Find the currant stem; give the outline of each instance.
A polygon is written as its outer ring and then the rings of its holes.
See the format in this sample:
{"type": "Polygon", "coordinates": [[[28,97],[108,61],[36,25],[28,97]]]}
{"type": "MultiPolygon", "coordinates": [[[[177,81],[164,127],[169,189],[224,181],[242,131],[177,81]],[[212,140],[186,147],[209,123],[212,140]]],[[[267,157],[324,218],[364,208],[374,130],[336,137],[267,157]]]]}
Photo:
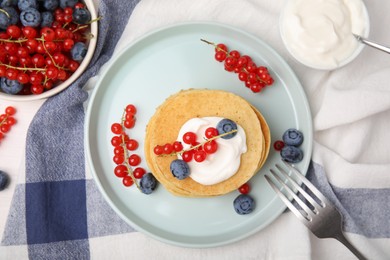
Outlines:
{"type": "Polygon", "coordinates": [[[4,12],[2,13],[6,14],[7,17],[10,18],[10,16],[8,12],[3,9],[0,9],[0,12],[4,12]]]}
{"type": "Polygon", "coordinates": [[[0,65],[2,65],[6,67],[6,68],[10,68],[18,70],[27,71],[44,71],[47,69],[41,68],[35,68],[19,67],[14,66],[7,64],[5,64],[1,62],[0,61],[0,65]]]}
{"type": "Polygon", "coordinates": [[[181,155],[185,152],[193,150],[198,148],[205,144],[205,143],[210,142],[218,138],[234,133],[238,131],[239,130],[235,129],[233,130],[228,132],[212,137],[201,143],[191,147],[191,148],[185,150],[179,151],[181,152],[176,152],[168,154],[162,154],[158,156],[166,156],[179,155],[177,154],[181,155]]]}
{"type": "Polygon", "coordinates": [[[7,120],[8,116],[8,114],[6,114],[4,119],[0,122],[0,126],[2,126],[5,121],[7,120]]]}
{"type": "MultiPolygon", "coordinates": [[[[142,191],[135,177],[134,176],[133,171],[127,160],[128,156],[128,151],[126,147],[125,138],[123,134],[122,135],[122,144],[124,151],[124,162],[127,169],[130,177],[132,178],[133,182],[140,191],[142,192],[142,191]]],[[[125,129],[124,125],[123,125],[125,117],[126,110],[125,109],[122,116],[121,123],[122,131],[126,130],[125,129]]]]}

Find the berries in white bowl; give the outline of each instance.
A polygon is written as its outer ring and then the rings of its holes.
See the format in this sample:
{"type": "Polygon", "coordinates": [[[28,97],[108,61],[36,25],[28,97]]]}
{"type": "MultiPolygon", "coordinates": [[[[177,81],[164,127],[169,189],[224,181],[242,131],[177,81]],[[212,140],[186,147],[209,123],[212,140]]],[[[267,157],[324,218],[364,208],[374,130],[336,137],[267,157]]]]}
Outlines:
{"type": "Polygon", "coordinates": [[[98,20],[93,0],[47,0],[43,1],[31,0],[18,0],[14,1],[2,1],[0,9],[0,98],[15,101],[27,101],[50,97],[62,91],[74,82],[86,70],[95,50],[98,30],[97,22],[98,20]]]}

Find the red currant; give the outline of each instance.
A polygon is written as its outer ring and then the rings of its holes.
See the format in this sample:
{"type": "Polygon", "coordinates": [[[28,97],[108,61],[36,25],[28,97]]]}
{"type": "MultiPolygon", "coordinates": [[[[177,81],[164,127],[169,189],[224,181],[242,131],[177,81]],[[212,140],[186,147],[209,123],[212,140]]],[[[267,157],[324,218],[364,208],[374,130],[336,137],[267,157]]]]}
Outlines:
{"type": "Polygon", "coordinates": [[[121,165],[117,165],[114,170],[115,175],[118,177],[122,178],[128,175],[128,170],[126,166],[122,164],[121,165]]]}
{"type": "Polygon", "coordinates": [[[15,114],[16,113],[16,109],[12,106],[8,106],[5,110],[5,112],[6,114],[11,116],[15,114]]]}
{"type": "Polygon", "coordinates": [[[197,138],[195,133],[191,132],[187,132],[183,135],[183,139],[182,137],[184,143],[189,144],[191,145],[195,143],[197,138]]]}
{"type": "Polygon", "coordinates": [[[111,127],[111,131],[115,134],[122,134],[123,130],[121,124],[117,123],[113,123],[111,127]]]}
{"type": "Polygon", "coordinates": [[[173,148],[174,149],[172,144],[168,143],[164,145],[163,148],[163,153],[166,154],[171,154],[173,152],[173,148]]]}
{"type": "Polygon", "coordinates": [[[126,148],[131,151],[136,150],[138,147],[138,142],[136,140],[132,139],[130,139],[126,144],[126,148]]]}
{"type": "Polygon", "coordinates": [[[215,49],[215,51],[222,51],[227,52],[228,50],[227,46],[225,44],[221,43],[217,44],[217,45],[215,49]]]}
{"type": "Polygon", "coordinates": [[[207,155],[205,151],[201,150],[199,150],[195,152],[194,155],[194,160],[197,162],[202,162],[206,159],[207,155]]]}
{"type": "Polygon", "coordinates": [[[156,155],[160,155],[163,154],[163,146],[157,145],[158,146],[154,147],[154,150],[153,150],[156,155]]]}
{"type": "Polygon", "coordinates": [[[135,125],[135,121],[136,121],[134,117],[133,119],[129,120],[125,120],[124,122],[124,126],[128,129],[130,129],[134,127],[135,125]]]}
{"type": "Polygon", "coordinates": [[[113,146],[119,146],[122,142],[121,138],[119,137],[121,136],[114,136],[113,138],[112,136],[111,143],[113,146]]]}
{"type": "Polygon", "coordinates": [[[118,165],[123,163],[124,161],[124,156],[122,155],[114,155],[113,159],[114,163],[116,163],[118,165]]]}
{"type": "Polygon", "coordinates": [[[129,165],[134,166],[136,166],[140,164],[141,160],[140,156],[136,154],[132,154],[128,159],[128,161],[129,165]]]}
{"type": "Polygon", "coordinates": [[[130,104],[126,106],[126,113],[133,115],[135,115],[137,111],[136,107],[134,105],[130,104]]]}
{"type": "Polygon", "coordinates": [[[125,176],[122,180],[123,185],[127,187],[128,187],[132,186],[134,182],[133,183],[133,179],[129,176],[125,176]]]}
{"type": "Polygon", "coordinates": [[[141,179],[146,172],[146,170],[145,169],[141,167],[138,167],[133,170],[133,174],[136,179],[141,179]]]}
{"type": "Polygon", "coordinates": [[[282,140],[278,140],[274,142],[273,146],[276,151],[281,151],[285,145],[285,144],[282,140]]]}
{"type": "Polygon", "coordinates": [[[206,153],[211,154],[216,152],[218,148],[218,145],[216,141],[214,140],[207,142],[203,145],[203,149],[206,153]]]}
{"type": "Polygon", "coordinates": [[[183,150],[183,146],[181,142],[177,141],[176,140],[173,144],[173,149],[175,152],[179,152],[183,150]]]}
{"type": "Polygon", "coordinates": [[[247,183],[246,183],[242,185],[238,188],[238,191],[242,194],[248,194],[250,191],[250,185],[247,183]]]}
{"type": "Polygon", "coordinates": [[[210,127],[206,129],[205,132],[205,137],[209,139],[211,138],[219,135],[219,133],[217,129],[213,127],[210,127]]]}
{"type": "Polygon", "coordinates": [[[226,59],[227,55],[224,51],[217,51],[215,54],[215,59],[220,62],[224,61],[226,59]]]}

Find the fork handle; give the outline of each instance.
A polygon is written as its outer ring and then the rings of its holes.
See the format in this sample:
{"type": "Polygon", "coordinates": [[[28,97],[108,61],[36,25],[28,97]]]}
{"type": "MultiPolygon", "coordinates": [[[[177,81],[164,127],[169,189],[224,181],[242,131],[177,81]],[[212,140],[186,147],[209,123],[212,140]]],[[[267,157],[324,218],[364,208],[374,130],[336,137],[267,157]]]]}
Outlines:
{"type": "Polygon", "coordinates": [[[335,236],[335,238],[347,247],[359,260],[367,260],[367,258],[360,253],[346,238],[343,233],[340,232],[340,233],[335,236]]]}

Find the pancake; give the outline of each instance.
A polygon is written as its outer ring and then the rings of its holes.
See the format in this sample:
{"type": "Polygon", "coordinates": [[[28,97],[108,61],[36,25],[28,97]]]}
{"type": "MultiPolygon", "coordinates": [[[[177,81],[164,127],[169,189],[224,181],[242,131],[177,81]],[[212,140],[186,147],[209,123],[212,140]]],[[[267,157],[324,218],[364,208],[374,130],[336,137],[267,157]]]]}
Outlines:
{"type": "Polygon", "coordinates": [[[240,186],[245,183],[257,173],[267,158],[270,145],[270,135],[268,126],[261,113],[244,99],[236,95],[229,92],[217,90],[195,89],[181,91],[169,97],[164,103],[159,106],[147,125],[145,139],[145,157],[149,168],[157,179],[168,191],[177,196],[196,197],[205,197],[222,195],[237,189],[240,186]],[[170,164],[177,156],[156,156],[152,149],[157,145],[163,145],[166,143],[173,143],[177,138],[178,133],[183,124],[191,118],[200,117],[208,117],[214,116],[228,118],[234,121],[244,129],[246,136],[247,151],[241,155],[241,162],[236,174],[226,180],[216,184],[210,185],[204,185],[196,182],[189,177],[183,180],[179,180],[174,177],[170,171],[170,164]]]}

